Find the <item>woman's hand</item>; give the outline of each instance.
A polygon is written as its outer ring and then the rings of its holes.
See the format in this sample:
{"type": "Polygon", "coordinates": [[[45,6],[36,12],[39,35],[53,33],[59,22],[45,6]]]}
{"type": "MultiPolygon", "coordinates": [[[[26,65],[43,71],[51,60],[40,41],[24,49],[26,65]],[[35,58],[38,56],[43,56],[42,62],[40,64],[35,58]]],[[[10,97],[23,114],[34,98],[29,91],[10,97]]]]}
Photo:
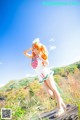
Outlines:
{"type": "Polygon", "coordinates": [[[32,52],[32,48],[28,48],[31,50],[32,52]]]}
{"type": "Polygon", "coordinates": [[[42,61],[43,66],[45,66],[49,65],[48,59],[46,60],[44,60],[41,56],[41,54],[39,54],[39,57],[42,61]]]}
{"type": "Polygon", "coordinates": [[[49,65],[49,64],[48,60],[44,60],[46,61],[42,61],[43,66],[45,66],[49,65]]]}
{"type": "Polygon", "coordinates": [[[26,50],[22,53],[29,58],[32,58],[32,54],[28,54],[28,52],[32,50],[32,48],[30,48],[26,50]]]}
{"type": "Polygon", "coordinates": [[[32,50],[32,48],[30,48],[26,50],[23,52],[23,54],[32,50]]]}

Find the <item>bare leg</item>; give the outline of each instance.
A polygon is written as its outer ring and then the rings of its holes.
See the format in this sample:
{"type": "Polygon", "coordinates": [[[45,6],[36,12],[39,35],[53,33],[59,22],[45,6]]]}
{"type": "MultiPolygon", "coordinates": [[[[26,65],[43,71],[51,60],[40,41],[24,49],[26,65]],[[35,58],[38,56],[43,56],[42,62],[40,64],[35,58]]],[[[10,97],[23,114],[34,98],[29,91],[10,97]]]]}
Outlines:
{"type": "Polygon", "coordinates": [[[49,87],[45,81],[43,84],[43,87],[46,92],[51,98],[55,99],[55,95],[51,89],[49,87]]]}
{"type": "MultiPolygon", "coordinates": [[[[55,93],[49,87],[46,81],[44,81],[44,83],[43,83],[43,87],[48,94],[52,98],[55,99],[56,97],[55,97],[55,93]]],[[[65,108],[66,107],[64,103],[63,100],[62,100],[61,104],[65,108]]],[[[57,106],[59,108],[58,103],[57,106]]],[[[61,98],[62,99],[62,98],[61,98]]]]}
{"type": "Polygon", "coordinates": [[[46,81],[46,82],[51,90],[55,93],[55,95],[57,102],[59,110],[59,115],[63,113],[64,111],[62,104],[65,105],[62,98],[61,97],[55,85],[54,81],[53,76],[50,76],[46,81]]]}

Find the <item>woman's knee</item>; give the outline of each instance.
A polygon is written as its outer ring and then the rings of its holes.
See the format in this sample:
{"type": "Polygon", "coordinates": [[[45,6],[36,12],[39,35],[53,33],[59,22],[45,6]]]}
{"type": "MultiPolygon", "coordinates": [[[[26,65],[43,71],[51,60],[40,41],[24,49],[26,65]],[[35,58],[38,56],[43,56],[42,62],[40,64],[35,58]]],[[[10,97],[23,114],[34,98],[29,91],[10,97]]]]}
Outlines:
{"type": "Polygon", "coordinates": [[[50,97],[53,97],[54,95],[53,91],[48,87],[46,83],[44,83],[43,86],[46,92],[47,92],[50,97]]]}
{"type": "Polygon", "coordinates": [[[49,88],[48,91],[48,95],[49,93],[50,97],[53,97],[54,95],[53,90],[52,92],[49,88]]]}
{"type": "Polygon", "coordinates": [[[46,80],[47,85],[49,86],[51,90],[55,92],[56,90],[56,88],[53,77],[51,76],[50,75],[49,79],[46,80]]]}

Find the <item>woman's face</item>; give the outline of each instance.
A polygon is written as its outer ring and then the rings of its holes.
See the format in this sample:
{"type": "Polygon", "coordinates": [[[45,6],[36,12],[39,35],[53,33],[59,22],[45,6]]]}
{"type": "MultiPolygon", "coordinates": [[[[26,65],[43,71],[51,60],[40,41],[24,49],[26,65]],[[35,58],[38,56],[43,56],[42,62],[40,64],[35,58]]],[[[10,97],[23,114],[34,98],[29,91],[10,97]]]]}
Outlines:
{"type": "Polygon", "coordinates": [[[34,47],[34,44],[32,47],[32,52],[34,52],[37,56],[39,54],[39,50],[38,49],[34,47]]]}

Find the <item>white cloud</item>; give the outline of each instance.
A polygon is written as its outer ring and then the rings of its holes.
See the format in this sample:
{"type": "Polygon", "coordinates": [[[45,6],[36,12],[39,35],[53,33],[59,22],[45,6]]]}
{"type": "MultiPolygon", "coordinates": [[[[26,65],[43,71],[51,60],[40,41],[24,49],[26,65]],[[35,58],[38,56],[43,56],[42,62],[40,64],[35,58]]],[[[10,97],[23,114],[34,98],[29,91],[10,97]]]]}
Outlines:
{"type": "Polygon", "coordinates": [[[50,42],[48,45],[49,49],[52,50],[56,49],[56,47],[57,46],[53,45],[55,40],[52,38],[48,41],[50,42]]]}
{"type": "Polygon", "coordinates": [[[48,41],[52,42],[56,41],[52,38],[48,41]]]}
{"type": "Polygon", "coordinates": [[[50,46],[50,50],[52,50],[56,49],[56,46],[50,46]]]}

